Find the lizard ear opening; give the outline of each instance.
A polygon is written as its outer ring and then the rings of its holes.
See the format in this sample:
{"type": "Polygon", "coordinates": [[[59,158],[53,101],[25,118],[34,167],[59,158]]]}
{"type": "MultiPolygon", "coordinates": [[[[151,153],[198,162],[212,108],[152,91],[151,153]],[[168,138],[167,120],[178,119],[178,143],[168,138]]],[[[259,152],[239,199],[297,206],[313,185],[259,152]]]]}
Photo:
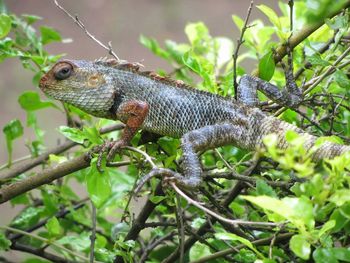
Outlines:
{"type": "Polygon", "coordinates": [[[71,75],[73,72],[73,67],[70,63],[64,62],[63,62],[59,64],[58,63],[54,70],[54,76],[56,79],[57,80],[62,80],[66,79],[71,76],[71,75]]]}

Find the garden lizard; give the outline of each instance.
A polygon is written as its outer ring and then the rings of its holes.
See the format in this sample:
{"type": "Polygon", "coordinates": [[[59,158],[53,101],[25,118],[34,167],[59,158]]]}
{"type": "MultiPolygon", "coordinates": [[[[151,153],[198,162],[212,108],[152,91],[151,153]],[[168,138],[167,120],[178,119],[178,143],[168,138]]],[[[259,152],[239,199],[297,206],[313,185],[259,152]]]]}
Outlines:
{"type": "MultiPolygon", "coordinates": [[[[190,87],[179,81],[169,79],[150,72],[143,72],[139,70],[140,64],[123,62],[112,59],[103,59],[95,61],[73,60],[63,60],[58,62],[41,78],[39,86],[45,94],[53,98],[72,105],[94,116],[121,121],[126,125],[121,137],[118,141],[105,143],[105,148],[108,152],[107,160],[112,160],[116,151],[129,143],[137,131],[141,129],[161,135],[181,138],[181,147],[183,151],[182,175],[176,173],[174,181],[181,186],[191,188],[199,187],[202,177],[202,169],[197,153],[204,150],[230,144],[249,150],[255,150],[263,146],[263,137],[272,133],[277,135],[279,148],[284,149],[288,147],[285,135],[286,131],[291,130],[305,137],[305,149],[310,151],[318,137],[309,134],[297,127],[265,113],[257,107],[257,90],[261,91],[275,101],[287,106],[297,105],[301,99],[301,94],[294,82],[290,81],[290,76],[286,76],[288,85],[283,89],[279,89],[274,85],[255,77],[247,75],[242,76],[239,83],[237,100],[217,95],[190,87]]],[[[350,150],[350,146],[340,145],[329,142],[325,143],[313,153],[312,158],[316,161],[326,158],[332,158],[350,150]]]]}

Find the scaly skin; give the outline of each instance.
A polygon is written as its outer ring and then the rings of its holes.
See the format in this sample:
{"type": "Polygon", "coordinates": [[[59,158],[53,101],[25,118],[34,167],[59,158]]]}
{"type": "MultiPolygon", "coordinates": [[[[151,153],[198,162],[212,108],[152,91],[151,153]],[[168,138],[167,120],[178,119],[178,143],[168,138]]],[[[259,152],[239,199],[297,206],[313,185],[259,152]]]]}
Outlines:
{"type": "MultiPolygon", "coordinates": [[[[223,97],[189,87],[178,81],[169,80],[151,73],[138,72],[138,64],[120,63],[114,60],[105,60],[92,62],[80,60],[65,60],[59,62],[46,74],[42,78],[39,85],[45,94],[53,98],[73,105],[94,116],[122,121],[127,125],[120,140],[107,146],[108,149],[113,149],[108,156],[108,160],[113,157],[115,150],[129,143],[133,136],[139,128],[158,134],[182,138],[183,160],[183,176],[176,175],[175,181],[180,185],[191,188],[197,187],[201,181],[201,167],[196,152],[229,144],[233,144],[243,149],[252,150],[263,147],[262,139],[266,134],[276,133],[278,137],[278,148],[286,149],[285,131],[291,130],[304,135],[306,139],[305,147],[310,150],[317,138],[290,124],[268,115],[257,108],[223,97]]],[[[326,158],[332,158],[350,150],[350,146],[338,145],[327,142],[313,154],[313,159],[317,161],[326,158]]],[[[257,81],[246,75],[242,80],[239,88],[242,92],[250,82],[257,81]]]]}

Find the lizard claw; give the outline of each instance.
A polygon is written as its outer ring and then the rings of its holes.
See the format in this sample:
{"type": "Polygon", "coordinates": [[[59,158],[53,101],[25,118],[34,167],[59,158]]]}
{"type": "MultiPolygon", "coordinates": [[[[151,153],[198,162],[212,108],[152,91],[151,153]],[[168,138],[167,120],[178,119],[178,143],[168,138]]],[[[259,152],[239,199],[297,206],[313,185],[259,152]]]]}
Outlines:
{"type": "Polygon", "coordinates": [[[107,160],[109,162],[113,161],[114,156],[121,150],[121,148],[127,145],[123,140],[119,140],[117,141],[111,142],[111,147],[108,149],[107,160]]]}
{"type": "Polygon", "coordinates": [[[100,146],[99,147],[98,152],[98,156],[97,163],[96,163],[98,171],[102,173],[103,172],[102,165],[102,161],[104,153],[107,153],[111,147],[111,141],[107,141],[105,142],[100,146]]]}
{"type": "Polygon", "coordinates": [[[112,161],[115,155],[121,148],[122,147],[126,145],[123,140],[119,140],[117,141],[107,141],[102,144],[98,150],[97,168],[99,172],[103,172],[102,165],[102,160],[105,153],[107,154],[107,158],[106,156],[107,162],[108,162],[112,161]]]}

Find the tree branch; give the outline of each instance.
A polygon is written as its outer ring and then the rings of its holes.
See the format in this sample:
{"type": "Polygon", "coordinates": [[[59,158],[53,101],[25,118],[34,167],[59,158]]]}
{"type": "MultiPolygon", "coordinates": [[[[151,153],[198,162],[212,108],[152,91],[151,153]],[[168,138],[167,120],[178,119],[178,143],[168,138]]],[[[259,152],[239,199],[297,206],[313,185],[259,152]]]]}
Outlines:
{"type": "Polygon", "coordinates": [[[57,179],[79,170],[86,168],[90,165],[91,157],[89,153],[85,153],[80,156],[75,158],[59,164],[55,167],[46,169],[40,172],[33,176],[28,177],[22,180],[1,188],[0,191],[0,204],[5,202],[15,197],[28,191],[36,188],[42,185],[50,183],[57,179]]]}
{"type": "MultiPolygon", "coordinates": [[[[77,145],[78,145],[78,143],[70,141],[68,141],[63,144],[52,149],[51,149],[37,157],[33,159],[29,160],[25,163],[11,169],[6,170],[4,173],[0,174],[0,180],[4,180],[12,178],[21,174],[43,163],[48,159],[50,154],[52,154],[56,155],[61,153],[77,145]]],[[[120,123],[117,123],[117,124],[106,127],[100,129],[100,134],[105,134],[114,131],[123,129],[125,125],[120,123]]]]}
{"type": "MultiPolygon", "coordinates": [[[[350,7],[350,1],[346,1],[339,9],[335,10],[322,20],[321,19],[313,24],[307,25],[306,25],[296,34],[294,34],[290,37],[289,42],[289,47],[292,49],[298,45],[310,35],[323,25],[325,24],[324,20],[327,18],[332,18],[340,13],[345,9],[350,7]]],[[[275,63],[277,63],[281,61],[283,57],[287,54],[287,47],[285,44],[281,44],[276,50],[274,57],[275,63]]]]}

